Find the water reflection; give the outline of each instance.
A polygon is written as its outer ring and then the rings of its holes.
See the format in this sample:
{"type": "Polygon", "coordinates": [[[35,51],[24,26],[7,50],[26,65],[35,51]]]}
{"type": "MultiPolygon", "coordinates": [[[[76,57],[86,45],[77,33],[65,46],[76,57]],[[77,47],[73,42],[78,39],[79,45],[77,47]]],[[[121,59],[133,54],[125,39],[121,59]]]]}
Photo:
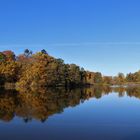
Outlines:
{"type": "Polygon", "coordinates": [[[79,89],[68,90],[64,89],[39,89],[27,90],[23,89],[19,91],[13,90],[0,90],[0,120],[5,121],[3,122],[8,122],[12,121],[15,116],[23,118],[23,122],[27,123],[33,120],[33,119],[38,120],[41,122],[45,122],[48,118],[48,117],[53,115],[54,114],[63,112],[65,108],[70,107],[74,107],[80,104],[80,103],[84,103],[84,101],[89,99],[92,98],[100,99],[102,96],[107,95],[113,93],[118,93],[118,97],[122,97],[126,95],[132,97],[140,98],[140,87],[117,87],[99,86],[95,86],[97,87],[94,87],[79,89]]]}

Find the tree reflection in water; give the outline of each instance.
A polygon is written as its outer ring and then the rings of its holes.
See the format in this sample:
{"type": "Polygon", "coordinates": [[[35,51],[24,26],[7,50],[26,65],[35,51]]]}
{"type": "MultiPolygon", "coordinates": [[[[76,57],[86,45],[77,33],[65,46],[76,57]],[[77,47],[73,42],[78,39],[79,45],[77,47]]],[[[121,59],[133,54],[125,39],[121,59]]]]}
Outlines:
{"type": "Polygon", "coordinates": [[[103,95],[107,95],[113,93],[113,92],[118,93],[118,97],[122,97],[126,95],[133,97],[140,98],[140,87],[117,87],[101,86],[97,86],[95,87],[68,90],[59,88],[60,89],[44,89],[46,88],[38,89],[34,89],[30,90],[20,89],[19,91],[13,90],[0,90],[0,120],[7,122],[11,121],[15,116],[17,116],[23,118],[24,122],[27,123],[31,121],[34,119],[38,120],[41,122],[45,122],[48,118],[50,116],[57,113],[62,113],[66,107],[74,107],[79,104],[84,102],[84,101],[89,99],[92,98],[100,99],[103,95]]]}

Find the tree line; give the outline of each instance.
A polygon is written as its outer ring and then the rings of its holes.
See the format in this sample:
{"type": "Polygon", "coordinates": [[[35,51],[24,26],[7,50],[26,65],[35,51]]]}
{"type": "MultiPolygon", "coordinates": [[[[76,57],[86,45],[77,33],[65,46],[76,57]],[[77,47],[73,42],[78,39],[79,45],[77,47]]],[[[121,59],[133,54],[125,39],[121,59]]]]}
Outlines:
{"type": "Polygon", "coordinates": [[[75,64],[65,64],[63,59],[57,59],[49,55],[45,49],[41,50],[40,52],[34,53],[28,49],[27,49],[23,52],[24,53],[17,56],[16,57],[15,53],[9,50],[1,52],[0,53],[0,85],[3,85],[7,83],[13,83],[18,87],[24,87],[29,88],[27,87],[46,86],[51,86],[58,87],[56,86],[70,87],[88,85],[98,84],[115,85],[134,82],[136,83],[140,82],[140,71],[139,71],[135,73],[129,73],[126,77],[123,73],[119,73],[116,77],[110,76],[104,76],[99,72],[95,72],[85,71],[84,68],[79,67],[75,64]]]}

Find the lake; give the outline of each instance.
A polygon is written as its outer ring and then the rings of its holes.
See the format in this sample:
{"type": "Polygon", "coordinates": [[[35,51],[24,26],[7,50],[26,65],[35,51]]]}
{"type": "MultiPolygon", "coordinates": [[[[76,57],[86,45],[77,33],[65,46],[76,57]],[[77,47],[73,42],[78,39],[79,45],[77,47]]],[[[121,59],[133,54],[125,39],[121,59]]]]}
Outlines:
{"type": "Polygon", "coordinates": [[[79,89],[36,89],[28,90],[22,89],[18,91],[14,90],[8,90],[1,89],[0,96],[0,140],[33,140],[94,140],[139,140],[140,138],[140,87],[119,87],[98,86],[94,87],[79,89]]]}

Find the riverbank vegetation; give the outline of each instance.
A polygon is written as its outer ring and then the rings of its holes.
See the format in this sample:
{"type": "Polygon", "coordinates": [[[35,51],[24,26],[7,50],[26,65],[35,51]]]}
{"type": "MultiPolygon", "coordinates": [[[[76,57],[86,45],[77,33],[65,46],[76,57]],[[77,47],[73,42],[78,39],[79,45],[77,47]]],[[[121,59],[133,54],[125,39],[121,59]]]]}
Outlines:
{"type": "Polygon", "coordinates": [[[75,64],[65,64],[63,60],[61,59],[57,59],[49,55],[46,50],[41,50],[41,51],[34,54],[31,50],[26,49],[23,54],[21,54],[17,56],[13,52],[9,50],[1,52],[0,53],[0,85],[8,85],[8,83],[13,83],[18,87],[25,87],[27,88],[39,86],[58,87],[71,87],[89,85],[101,84],[102,85],[113,85],[132,84],[136,83],[139,84],[140,82],[140,71],[139,71],[135,73],[130,73],[125,76],[123,73],[119,73],[116,77],[110,76],[104,76],[99,72],[95,72],[85,71],[84,68],[81,68],[75,64]]]}

